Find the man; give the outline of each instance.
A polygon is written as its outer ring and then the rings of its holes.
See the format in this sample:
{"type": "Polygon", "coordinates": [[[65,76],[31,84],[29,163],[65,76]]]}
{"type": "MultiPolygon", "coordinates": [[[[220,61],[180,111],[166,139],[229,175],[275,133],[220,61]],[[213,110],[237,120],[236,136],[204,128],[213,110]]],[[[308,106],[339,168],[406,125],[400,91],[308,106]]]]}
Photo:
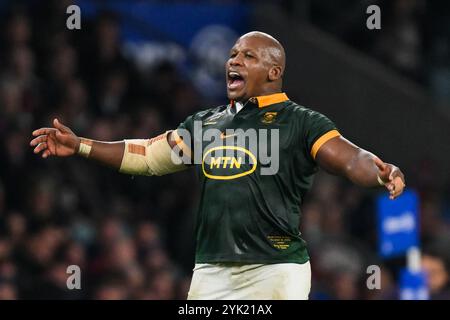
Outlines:
{"type": "Polygon", "coordinates": [[[423,269],[427,274],[428,286],[431,300],[450,300],[450,259],[448,247],[449,247],[449,241],[444,238],[438,238],[433,240],[425,246],[421,259],[423,269]]]}
{"type": "Polygon", "coordinates": [[[230,104],[199,112],[187,118],[177,129],[148,140],[127,140],[115,142],[101,142],[77,137],[71,130],[55,119],[52,128],[42,128],[33,132],[35,139],[31,141],[35,153],[42,152],[42,157],[80,155],[93,159],[129,174],[160,175],[175,172],[196,164],[202,189],[196,229],[197,246],[194,272],[188,299],[308,299],[311,279],[309,257],[299,231],[300,206],[318,166],[331,173],[346,177],[356,184],[367,187],[383,185],[389,190],[391,199],[398,197],[405,187],[403,174],[396,166],[385,163],[372,154],[356,146],[341,136],[332,122],[322,114],[300,106],[289,100],[286,94],[282,93],[282,80],[285,67],[285,52],[280,43],[271,36],[260,32],[250,32],[240,37],[232,48],[226,66],[227,92],[230,104]],[[252,130],[259,133],[243,141],[241,137],[252,130]],[[259,149],[259,153],[247,146],[247,142],[259,149]],[[262,156],[271,154],[270,163],[262,156]],[[213,135],[215,143],[208,143],[213,135]],[[265,155],[261,149],[268,151],[265,155]]]}

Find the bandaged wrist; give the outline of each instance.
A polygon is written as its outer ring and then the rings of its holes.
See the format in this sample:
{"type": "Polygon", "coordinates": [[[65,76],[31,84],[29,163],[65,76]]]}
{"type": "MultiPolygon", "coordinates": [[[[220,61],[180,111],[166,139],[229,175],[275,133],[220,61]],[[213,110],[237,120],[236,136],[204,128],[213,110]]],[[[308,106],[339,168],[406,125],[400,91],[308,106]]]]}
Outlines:
{"type": "Polygon", "coordinates": [[[377,180],[380,186],[384,186],[386,184],[384,182],[378,174],[377,175],[377,180]]]}
{"type": "Polygon", "coordinates": [[[122,173],[137,175],[156,175],[158,176],[182,170],[187,166],[181,163],[174,163],[172,160],[172,150],[167,140],[168,132],[151,139],[137,139],[125,140],[125,146],[124,153],[119,171],[122,173]]]}
{"type": "Polygon", "coordinates": [[[84,138],[81,138],[78,151],[78,154],[83,157],[88,158],[91,152],[92,147],[93,143],[93,140],[88,139],[84,138]]]}

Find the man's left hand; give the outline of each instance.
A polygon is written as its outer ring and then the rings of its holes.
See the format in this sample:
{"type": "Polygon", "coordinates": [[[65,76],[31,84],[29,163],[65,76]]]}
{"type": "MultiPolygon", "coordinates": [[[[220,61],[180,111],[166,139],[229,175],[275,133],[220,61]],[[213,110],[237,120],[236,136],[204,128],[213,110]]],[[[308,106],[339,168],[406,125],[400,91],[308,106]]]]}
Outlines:
{"type": "Polygon", "coordinates": [[[389,198],[393,200],[394,199],[401,195],[405,187],[406,188],[404,175],[399,168],[391,164],[385,163],[381,160],[379,158],[375,158],[375,163],[379,170],[378,174],[380,185],[381,181],[385,187],[389,190],[390,196],[389,198]]]}

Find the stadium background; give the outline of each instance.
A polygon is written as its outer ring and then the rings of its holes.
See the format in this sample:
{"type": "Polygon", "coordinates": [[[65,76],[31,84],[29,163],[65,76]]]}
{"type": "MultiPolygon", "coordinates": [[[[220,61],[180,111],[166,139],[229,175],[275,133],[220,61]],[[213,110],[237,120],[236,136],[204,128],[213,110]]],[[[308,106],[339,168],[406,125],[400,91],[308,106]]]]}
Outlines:
{"type": "MultiPolygon", "coordinates": [[[[346,137],[404,169],[408,186],[420,195],[420,232],[424,266],[430,275],[431,299],[449,299],[450,237],[450,7],[445,1],[405,0],[381,1],[330,0],[272,1],[37,1],[1,1],[0,6],[0,206],[0,299],[185,299],[189,285],[194,254],[193,230],[198,193],[196,177],[191,171],[164,177],[149,178],[124,176],[80,158],[44,160],[34,155],[28,144],[33,129],[46,125],[56,116],[79,135],[102,140],[151,137],[177,126],[187,115],[213,104],[226,102],[222,65],[237,34],[254,29],[268,32],[279,38],[286,47],[288,59],[285,88],[291,99],[314,108],[332,118],[346,137]],[[80,265],[82,272],[82,290],[66,290],[66,267],[71,264],[80,265]],[[382,13],[382,30],[366,29],[366,7],[378,3],[382,13]],[[81,30],[68,30],[66,8],[74,3],[81,7],[81,30]]],[[[367,190],[353,186],[345,180],[320,173],[303,207],[301,230],[309,244],[313,269],[312,299],[398,299],[398,270],[405,265],[404,256],[382,261],[377,251],[375,198],[381,190],[367,190]],[[366,290],[366,266],[380,264],[382,271],[382,290],[366,290]]]]}

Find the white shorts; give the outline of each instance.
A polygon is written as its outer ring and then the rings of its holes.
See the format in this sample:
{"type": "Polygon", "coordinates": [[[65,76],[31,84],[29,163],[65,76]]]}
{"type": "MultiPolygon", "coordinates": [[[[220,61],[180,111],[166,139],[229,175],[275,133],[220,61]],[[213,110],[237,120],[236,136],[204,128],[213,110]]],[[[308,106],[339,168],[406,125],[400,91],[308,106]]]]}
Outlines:
{"type": "Polygon", "coordinates": [[[238,265],[234,264],[196,264],[194,270],[190,288],[188,295],[188,300],[307,300],[311,286],[311,273],[310,262],[302,264],[291,263],[238,265]]]}

